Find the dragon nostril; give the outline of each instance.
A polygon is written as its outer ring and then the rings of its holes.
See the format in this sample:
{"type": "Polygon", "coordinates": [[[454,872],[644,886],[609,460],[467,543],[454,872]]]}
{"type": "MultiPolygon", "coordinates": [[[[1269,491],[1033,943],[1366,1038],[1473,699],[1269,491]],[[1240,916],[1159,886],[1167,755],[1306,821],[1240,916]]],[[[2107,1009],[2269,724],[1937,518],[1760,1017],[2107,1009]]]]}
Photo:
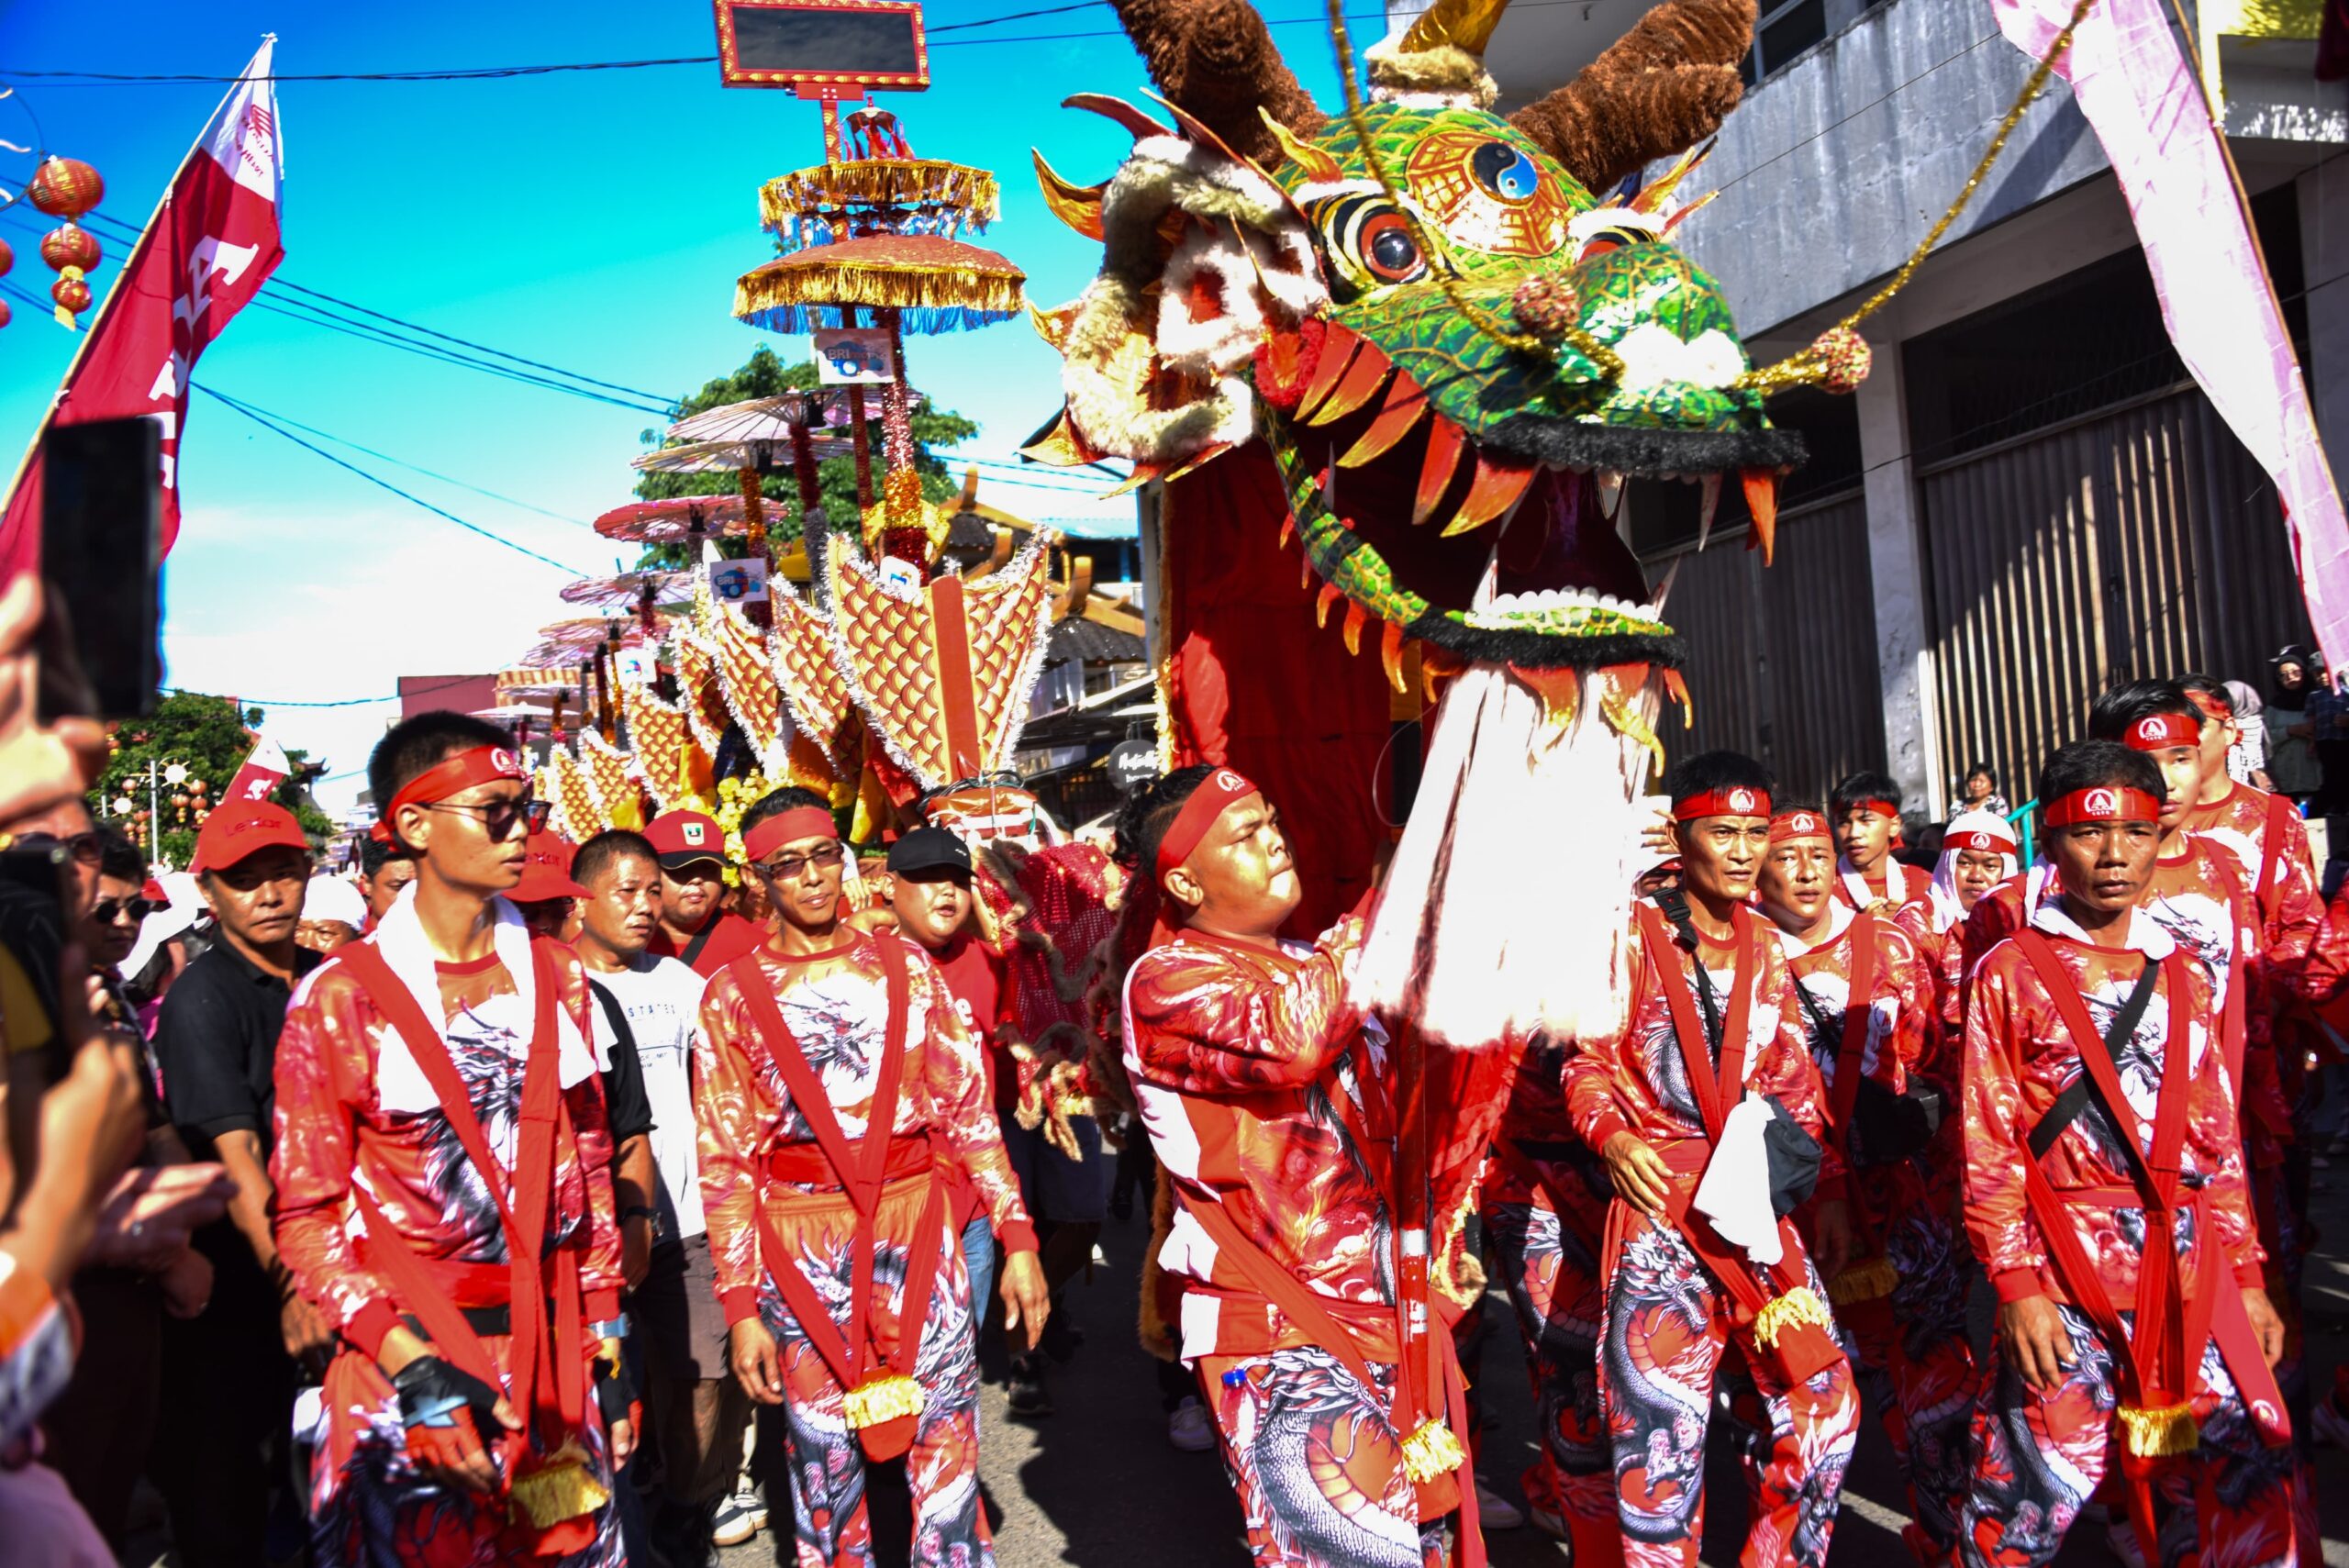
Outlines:
{"type": "Polygon", "coordinates": [[[1572,282],[1562,275],[1539,272],[1524,280],[1513,294],[1513,308],[1517,321],[1525,331],[1547,342],[1557,341],[1578,324],[1580,297],[1572,282]]]}

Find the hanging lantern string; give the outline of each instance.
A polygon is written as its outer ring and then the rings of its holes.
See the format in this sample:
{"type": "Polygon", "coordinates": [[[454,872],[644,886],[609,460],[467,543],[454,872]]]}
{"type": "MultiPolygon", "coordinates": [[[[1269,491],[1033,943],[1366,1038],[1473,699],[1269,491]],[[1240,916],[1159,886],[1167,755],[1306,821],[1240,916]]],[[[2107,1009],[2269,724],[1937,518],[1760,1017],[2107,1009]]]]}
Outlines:
{"type": "Polygon", "coordinates": [[[2097,0],[2076,0],[2065,25],[2037,61],[1972,172],[1946,210],[1887,282],[1806,349],[1771,365],[1748,371],[1733,384],[1769,395],[1830,379],[1830,361],[1861,322],[1879,310],[1911,281],[1929,255],[1970,204],[2028,108],[2043,91],[2057,61],[2069,48],[2076,31],[2092,11],[2097,0]]]}

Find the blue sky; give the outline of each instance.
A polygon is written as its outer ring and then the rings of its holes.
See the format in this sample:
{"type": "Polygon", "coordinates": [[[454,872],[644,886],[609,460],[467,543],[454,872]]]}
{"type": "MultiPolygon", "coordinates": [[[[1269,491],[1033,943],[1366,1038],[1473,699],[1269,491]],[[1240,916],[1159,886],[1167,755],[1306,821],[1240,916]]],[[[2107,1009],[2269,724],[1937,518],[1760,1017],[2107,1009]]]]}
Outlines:
{"type": "MultiPolygon", "coordinates": [[[[677,395],[737,365],[763,340],[794,359],[808,347],[737,324],[729,314],[734,278],[773,254],[755,209],[762,182],[821,158],[818,110],[784,93],[720,88],[715,64],[457,83],[280,83],[278,109],[285,152],[284,278],[456,335],[611,382],[677,395]]],[[[553,595],[569,576],[461,530],[199,397],[182,444],[183,532],[166,572],[169,683],[259,699],[328,701],[389,694],[398,674],[476,672],[513,662],[563,609],[553,595]]],[[[50,150],[93,162],[107,181],[105,214],[139,225],[226,89],[219,84],[74,86],[12,76],[24,70],[234,74],[273,29],[280,73],[454,68],[713,54],[713,17],[702,3],[486,6],[420,0],[374,6],[136,1],[106,7],[13,6],[0,20],[0,72],[38,111],[50,150]]],[[[646,415],[494,379],[249,308],[198,365],[198,382],[399,458],[582,522],[627,498],[646,415]]],[[[1147,80],[1107,6],[939,36],[929,93],[889,95],[918,151],[993,168],[1005,189],[1003,219],[979,240],[1021,264],[1039,304],[1073,298],[1094,272],[1098,250],[1045,213],[1029,162],[1032,145],[1072,179],[1106,177],[1128,142],[1108,121],[1058,106],[1074,91],[1139,96],[1147,80]],[[964,47],[985,36],[1100,35],[964,47]]],[[[1023,322],[908,345],[914,384],[982,426],[967,454],[1001,461],[1058,405],[1057,359],[1023,322]]],[[[0,336],[0,440],[12,464],[68,363],[72,335],[17,302],[0,336]]],[[[584,573],[612,569],[616,548],[580,526],[359,458],[416,494],[584,573]]],[[[268,731],[353,775],[394,707],[271,708],[268,731]]],[[[1074,517],[1109,509],[1069,489],[1028,489],[983,470],[982,496],[1034,518],[1074,517]]],[[[1336,95],[1327,34],[1311,24],[1275,28],[1307,87],[1327,102],[1336,95]]],[[[21,208],[0,225],[17,259],[10,281],[44,295],[51,275],[37,258],[38,216],[21,208]]],[[[1031,6],[936,0],[930,26],[977,21],[1031,6]]],[[[1314,0],[1267,0],[1271,17],[1313,17],[1314,0]]],[[[0,103],[0,139],[28,140],[25,119],[0,103]]],[[[0,184],[18,186],[30,161],[0,152],[0,184]]],[[[358,784],[344,775],[319,792],[337,809],[358,784]]],[[[124,247],[112,244],[93,284],[102,295],[124,247]]]]}

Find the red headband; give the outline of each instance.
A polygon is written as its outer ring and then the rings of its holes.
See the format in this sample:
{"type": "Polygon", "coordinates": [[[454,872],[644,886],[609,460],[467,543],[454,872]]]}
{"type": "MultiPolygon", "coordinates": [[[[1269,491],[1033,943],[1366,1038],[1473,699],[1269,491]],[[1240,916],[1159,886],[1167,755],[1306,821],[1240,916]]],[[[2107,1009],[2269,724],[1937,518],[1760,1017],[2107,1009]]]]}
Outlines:
{"type": "Polygon", "coordinates": [[[1230,768],[1219,768],[1194,790],[1162,839],[1154,866],[1158,878],[1186,862],[1222,812],[1233,802],[1257,791],[1257,786],[1230,768]]]}
{"type": "Polygon", "coordinates": [[[2016,840],[1985,830],[1976,830],[1949,835],[1943,840],[1943,849],[1953,851],[1962,851],[2015,852],[2018,847],[2016,840]]]}
{"type": "Polygon", "coordinates": [[[1882,799],[1868,799],[1850,802],[1845,810],[1855,808],[1863,809],[1895,820],[1897,832],[1901,815],[1897,802],[1882,799]]]}
{"type": "Polygon", "coordinates": [[[473,785],[503,780],[527,781],[529,776],[516,751],[503,747],[482,746],[451,756],[413,778],[395,794],[370,832],[378,842],[395,842],[393,824],[401,809],[410,805],[426,806],[445,800],[473,785]]]}
{"type": "Polygon", "coordinates": [[[2206,717],[2222,722],[2232,722],[2235,716],[2232,703],[2196,689],[2188,688],[2187,694],[2189,700],[2206,717]]]}
{"type": "Polygon", "coordinates": [[[2118,785],[2101,785],[2074,791],[2045,806],[2047,826],[2054,828],[2086,822],[2158,820],[2162,803],[2142,790],[2118,785]]]}
{"type": "Polygon", "coordinates": [[[1771,798],[1767,792],[1742,786],[1733,786],[1724,790],[1712,791],[1675,800],[1672,808],[1675,821],[1687,821],[1713,816],[1750,817],[1768,817],[1771,812],[1771,798]]]}
{"type": "Polygon", "coordinates": [[[1130,918],[1145,923],[1148,936],[1142,951],[1152,950],[1174,940],[1180,931],[1180,910],[1171,921],[1166,913],[1168,903],[1162,883],[1165,873],[1186,862],[1227,807],[1236,801],[1258,791],[1256,785],[1232,769],[1219,766],[1195,788],[1163,837],[1154,863],[1153,873],[1129,892],[1130,918]]]}
{"type": "Polygon", "coordinates": [[[1830,828],[1824,817],[1813,811],[1798,810],[1775,817],[1770,827],[1769,841],[1774,844],[1807,838],[1831,839],[1830,828]]]}
{"type": "Polygon", "coordinates": [[[760,822],[743,834],[743,847],[748,859],[754,863],[763,862],[769,854],[784,844],[818,836],[839,839],[837,823],[829,811],[819,806],[805,806],[789,808],[760,822]]]}
{"type": "Polygon", "coordinates": [[[2161,713],[2147,716],[2131,724],[2124,737],[2125,744],[2132,750],[2149,751],[2176,747],[2196,747],[2200,743],[2200,722],[2181,714],[2161,713]]]}

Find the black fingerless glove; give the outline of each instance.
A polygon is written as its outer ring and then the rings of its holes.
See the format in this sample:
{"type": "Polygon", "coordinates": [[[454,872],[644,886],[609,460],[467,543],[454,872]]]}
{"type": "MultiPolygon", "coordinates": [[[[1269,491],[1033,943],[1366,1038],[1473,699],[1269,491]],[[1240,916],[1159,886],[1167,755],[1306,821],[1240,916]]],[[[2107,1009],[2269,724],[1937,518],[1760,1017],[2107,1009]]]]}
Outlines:
{"type": "Polygon", "coordinates": [[[409,1362],[391,1379],[406,1428],[454,1426],[455,1413],[462,1408],[473,1411],[476,1430],[485,1433],[499,1429],[493,1411],[500,1396],[499,1391],[437,1355],[427,1353],[409,1362]]]}
{"type": "Polygon", "coordinates": [[[607,1427],[620,1420],[633,1418],[633,1408],[638,1397],[631,1375],[623,1361],[599,1357],[594,1363],[595,1386],[598,1407],[607,1427]]]}

